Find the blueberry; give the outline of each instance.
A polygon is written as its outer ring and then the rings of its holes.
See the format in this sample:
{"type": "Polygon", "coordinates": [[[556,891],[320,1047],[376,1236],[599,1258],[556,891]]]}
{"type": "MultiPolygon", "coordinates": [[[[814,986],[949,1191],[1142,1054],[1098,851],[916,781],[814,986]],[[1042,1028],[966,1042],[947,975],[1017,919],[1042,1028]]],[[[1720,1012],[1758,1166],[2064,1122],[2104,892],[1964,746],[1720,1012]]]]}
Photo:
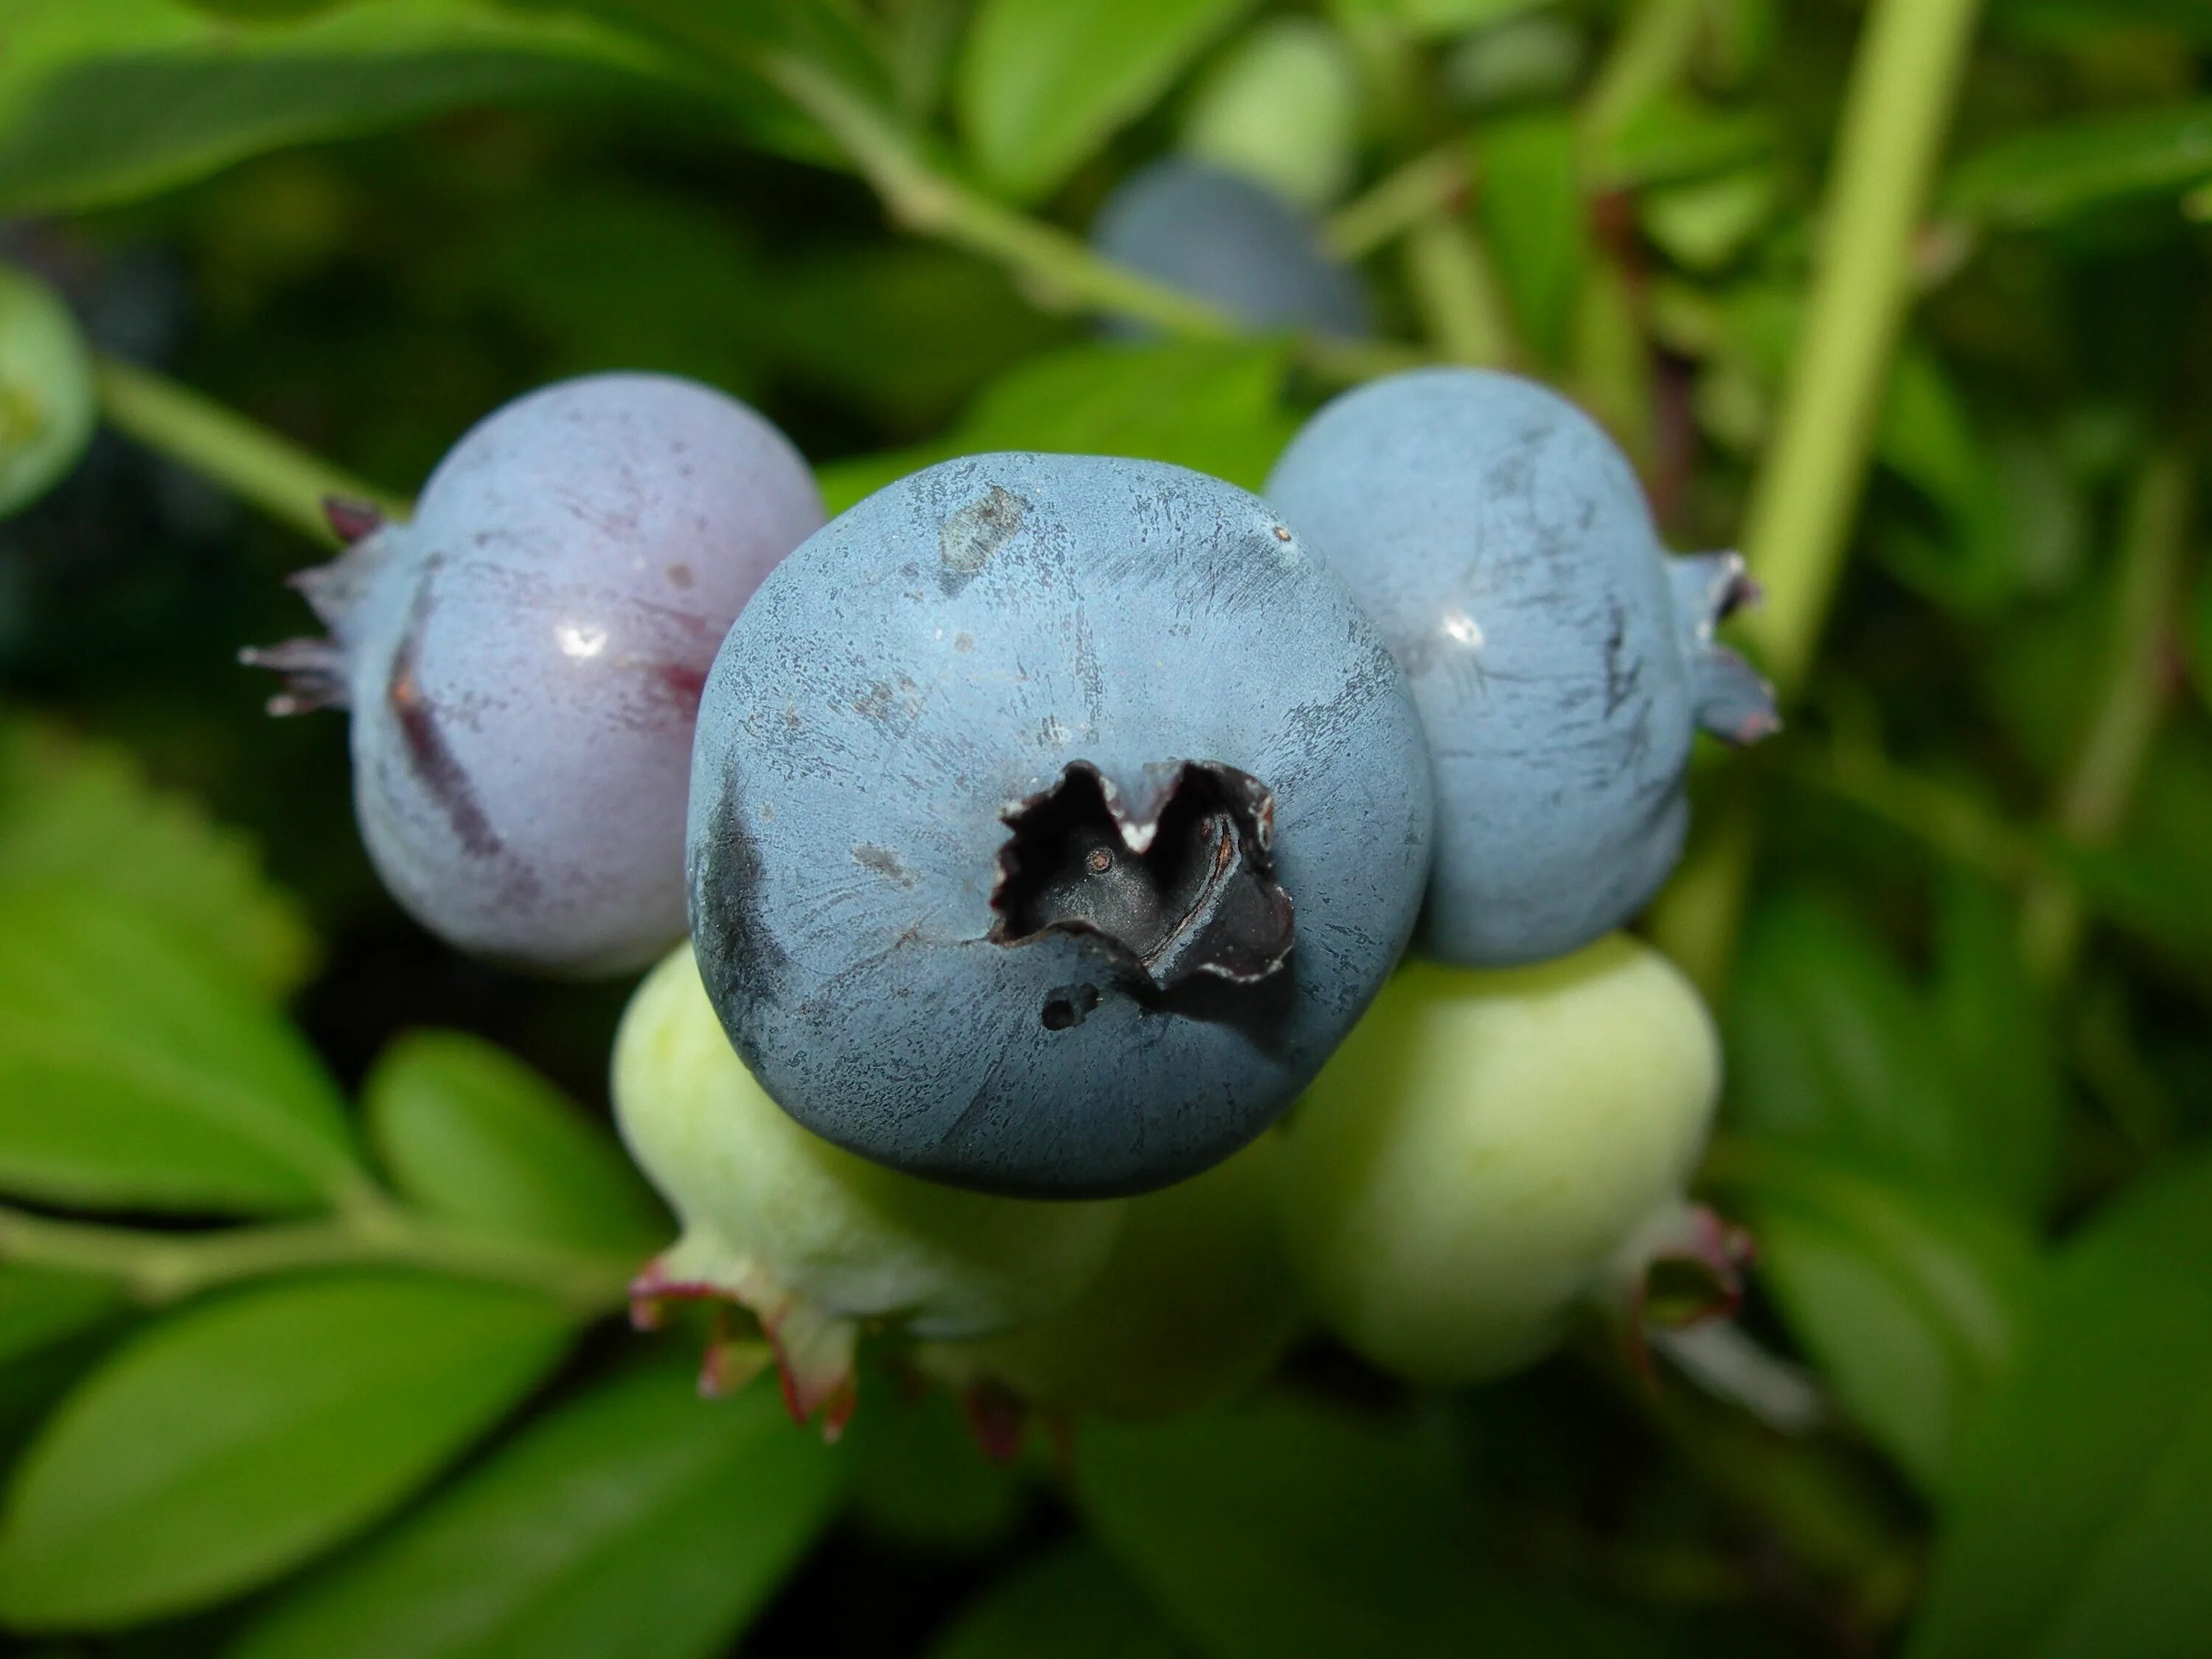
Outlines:
{"type": "Polygon", "coordinates": [[[468,433],[431,475],[412,521],[392,525],[340,507],[333,520],[360,538],[337,562],[302,576],[301,586],[334,635],[247,654],[291,676],[294,691],[271,705],[282,712],[326,704],[351,708],[356,812],[366,846],[389,890],[424,925],[464,951],[564,974],[616,973],[650,961],[684,932],[684,818],[691,736],[701,686],[726,629],[775,562],[823,521],[819,498],[803,460],[775,428],[744,405],[694,382],[652,374],[602,374],[551,386],[503,406],[468,433]]]}
{"type": "Polygon", "coordinates": [[[799,1122],[866,1158],[957,1185],[1042,1197],[1150,1189],[1211,1165],[1261,1132],[1303,1087],[1374,994],[1411,931],[1428,861],[1431,795],[1418,718],[1402,674],[1340,584],[1257,497],[1208,477],[1158,462],[1005,453],[947,462],[902,479],[838,517],[774,572],[725,641],[702,701],[692,782],[690,854],[693,933],[706,983],[728,1032],[760,1083],[799,1122]]]}
{"type": "Polygon", "coordinates": [[[1437,862],[1418,948],[1463,965],[1501,965],[1545,959],[1576,948],[1626,921],[1652,896],[1678,860],[1687,823],[1685,779],[1696,726],[1746,743],[1778,727],[1771,691],[1744,662],[1713,642],[1715,623],[1753,592],[1738,555],[1665,556],[1632,470],[1598,425],[1547,387],[1504,374],[1454,368],[1413,371],[1369,384],[1327,404],[1296,436],[1267,482],[1267,495],[1343,575],[1407,672],[1428,732],[1438,804],[1437,862]]]}
{"type": "Polygon", "coordinates": [[[1346,337],[1362,337],[1370,331],[1366,304],[1355,276],[1325,252],[1309,222],[1289,204],[1251,179],[1186,157],[1172,156],[1154,162],[1127,178],[1106,201],[1092,226],[1091,241],[1106,258],[1209,302],[1252,329],[1309,329],[1346,337]]]}

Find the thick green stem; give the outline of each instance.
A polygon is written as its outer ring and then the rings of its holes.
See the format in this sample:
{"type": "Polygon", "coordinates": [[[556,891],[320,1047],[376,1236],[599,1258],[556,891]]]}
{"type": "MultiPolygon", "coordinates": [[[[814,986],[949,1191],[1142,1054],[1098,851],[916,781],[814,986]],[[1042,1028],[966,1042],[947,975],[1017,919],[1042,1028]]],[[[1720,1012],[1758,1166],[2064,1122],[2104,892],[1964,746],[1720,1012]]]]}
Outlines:
{"type": "MultiPolygon", "coordinates": [[[[2166,696],[2166,649],[2172,622],[2180,602],[2190,491],[2188,465],[2179,453],[2169,450],[2153,456],[2144,466],[2129,504],[2104,691],[2091,715],[2081,746],[2059,787],[2051,816],[2061,836],[2091,849],[2110,844],[2123,826],[2166,696]]],[[[2081,899],[2070,882],[2049,875],[2030,888],[2022,915],[2022,948],[2033,975],[2047,985],[2065,978],[2079,948],[2084,920],[2081,899]]]]}
{"type": "Polygon", "coordinates": [[[406,505],[203,396],[150,371],[104,356],[94,366],[102,415],[115,429],[322,542],[334,545],[337,539],[324,514],[324,501],[332,496],[368,504],[392,516],[404,516],[406,505]]]}
{"type": "MultiPolygon", "coordinates": [[[[1786,702],[1803,685],[1837,587],[1879,409],[1913,285],[1911,244],[1967,56],[1978,0],[1876,0],[1854,60],[1825,212],[1817,264],[1790,384],[1747,511],[1743,547],[1765,594],[1764,607],[1747,615],[1743,628],[1786,702]]],[[[1759,839],[1754,807],[1743,803],[1685,866],[1694,885],[1664,897],[1651,920],[1658,940],[1709,992],[1724,984],[1759,839]]]]}
{"type": "Polygon", "coordinates": [[[255,1225],[202,1233],[157,1232],[52,1218],[0,1206],[0,1260],[92,1273],[116,1279],[133,1299],[150,1306],[166,1305],[218,1285],[291,1272],[345,1266],[404,1265],[541,1291],[594,1316],[622,1306],[633,1264],[531,1241],[473,1232],[386,1205],[361,1206],[323,1219],[255,1225]]]}
{"type": "Polygon", "coordinates": [[[1786,697],[1803,684],[1837,583],[1866,469],[1875,424],[1912,289],[1911,240],[1932,179],[1971,38],[1978,0],[1879,0],[1865,27],[1847,94],[1805,324],[1776,430],[1756,481],[1747,517],[1744,549],[1766,596],[1763,608],[1746,619],[1746,630],[1786,697]]]}

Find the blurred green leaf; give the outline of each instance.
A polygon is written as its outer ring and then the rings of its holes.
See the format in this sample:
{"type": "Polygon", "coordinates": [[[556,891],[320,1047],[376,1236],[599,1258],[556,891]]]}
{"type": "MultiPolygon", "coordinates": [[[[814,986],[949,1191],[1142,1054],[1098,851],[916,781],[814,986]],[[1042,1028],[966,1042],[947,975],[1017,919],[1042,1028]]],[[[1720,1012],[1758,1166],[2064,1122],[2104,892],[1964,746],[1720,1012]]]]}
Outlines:
{"type": "Polygon", "coordinates": [[[1739,256],[1769,219],[1776,208],[1777,177],[1771,167],[1749,167],[1703,179],[1641,192],[1637,200],[1643,228],[1668,255],[1678,264],[1701,272],[1718,270],[1739,256]]]}
{"type": "Polygon", "coordinates": [[[1980,1173],[1950,1087],[1939,1038],[1928,1009],[1883,948],[1851,913],[1835,904],[1799,893],[1762,906],[1748,930],[1729,1024],[1731,1048],[1729,1105],[1735,1123],[1750,1133],[1859,1156],[1884,1167],[1971,1184],[1980,1173]]]}
{"type": "Polygon", "coordinates": [[[1007,373],[1038,351],[1066,338],[1066,326],[1025,303],[1003,270],[970,256],[926,245],[839,248],[778,268],[763,300],[762,348],[792,380],[834,394],[908,428],[933,427],[971,395],[976,386],[1007,373]]]}
{"type": "Polygon", "coordinates": [[[1024,1474],[982,1455],[950,1389],[932,1389],[915,1397],[901,1397],[901,1379],[886,1373],[863,1381],[869,1409],[859,1413],[846,1437],[854,1468],[853,1509],[856,1521],[878,1536],[914,1548],[939,1553],[977,1551],[1001,1542],[1018,1526],[1029,1505],[1024,1474]]]}
{"type": "Polygon", "coordinates": [[[268,1212],[312,1208],[360,1182],[336,1090],[298,1034],[216,960],[191,951],[141,914],[99,890],[58,885],[38,893],[0,889],[0,1188],[57,1203],[179,1211],[268,1212]]]}
{"type": "Polygon", "coordinates": [[[131,1341],[94,1374],[48,1422],[15,1472],[0,1521],[0,1620],[21,1629],[110,1628],[208,1603],[268,1579],[359,1528],[398,1503],[515,1405],[556,1361],[570,1338],[574,1316],[562,1305],[532,1293],[422,1275],[390,1273],[301,1278],[228,1296],[171,1316],[131,1341]]]}
{"type": "Polygon", "coordinates": [[[820,482],[832,514],[923,465],[961,454],[1026,450],[1117,455],[1173,462],[1257,490],[1297,423],[1281,402],[1280,387],[1289,359],[1288,347],[1276,341],[1233,341],[1137,345],[1088,343],[1034,357],[985,391],[951,434],[936,443],[889,455],[865,457],[820,469],[820,482]]]}
{"type": "Polygon", "coordinates": [[[721,1651],[766,1602],[834,1514],[843,1459],[790,1424],[773,1385],[763,1382],[729,1401],[702,1401],[688,1362],[653,1364],[596,1389],[535,1424],[398,1528],[276,1603],[230,1651],[230,1659],[697,1659],[721,1651]]]}
{"type": "Polygon", "coordinates": [[[370,1142],[397,1191],[427,1211],[493,1231],[641,1259],[674,1236],[671,1220],[605,1127],[592,1121],[541,1076],[493,1044],[459,1032],[423,1031],[400,1037],[386,1049],[364,1085],[363,1104],[370,1142]]]}
{"type": "Polygon", "coordinates": [[[1075,1498],[1103,1543],[1180,1631],[1212,1659],[1275,1659],[1290,1653],[1424,1656],[1649,1655],[1651,1644],[1582,1601],[1552,1600],[1492,1575],[1476,1556],[1450,1448],[1406,1426],[1375,1427],[1319,1409],[1277,1401],[1235,1413],[1194,1414],[1146,1430],[1089,1424],[1076,1446],[1075,1498]]]}
{"type": "Polygon", "coordinates": [[[1182,1659],[1189,1651],[1111,1560],[1092,1544],[1075,1543],[1060,1547],[1004,1577],[957,1617],[949,1629],[927,1650],[927,1659],[1182,1659]]]}
{"type": "Polygon", "coordinates": [[[1625,189],[1678,182],[1743,167],[1767,158],[1775,143],[1771,124],[1762,112],[1747,109],[1722,109],[1676,93],[1650,100],[1605,137],[1601,148],[1589,159],[1591,182],[1604,189],[1625,189]]]}
{"type": "Polygon", "coordinates": [[[2212,1575],[2204,1571],[2206,1540],[2212,1538],[2212,1158],[2203,1155],[2142,1183],[2097,1217],[2064,1250],[2010,1386],[1993,1399],[1968,1443],[1936,1552],[1925,1605],[1907,1653],[1914,1659],[2180,1659],[2200,1654],[2212,1622],[2212,1575]]]}
{"type": "Polygon", "coordinates": [[[21,1264],[0,1265],[0,1366],[100,1323],[120,1310],[125,1300],[113,1280],[92,1275],[21,1264]]]}
{"type": "Polygon", "coordinates": [[[4,516],[41,495],[75,466],[91,437],[96,420],[96,399],[88,352],[67,305],[43,283],[13,267],[0,264],[0,516],[4,516]]]}
{"type": "Polygon", "coordinates": [[[2034,1213],[2048,1183],[2061,1103],[2048,1050],[2033,1028],[2043,1018],[2022,978],[2007,912],[1962,898],[1946,924],[1943,963],[1933,994],[1915,983],[1869,929],[1843,906],[1801,891],[1764,904],[1747,929],[1741,969],[1729,1017],[1732,1121],[1752,1133],[1833,1152],[1911,1179],[1984,1195],[2017,1213],[2034,1213]]]}
{"type": "Polygon", "coordinates": [[[1588,210],[1582,191],[1578,140],[1573,118],[1561,111],[1508,118],[1486,128],[1476,141],[1480,188],[1476,196],[1476,213],[1522,337],[1546,364],[1560,363],[1589,253],[1588,210]]]}
{"type": "Polygon", "coordinates": [[[80,208],[142,197],[279,147],[404,124],[445,110],[490,104],[578,100],[620,93],[667,101],[668,62],[634,40],[574,16],[529,16],[463,0],[365,0],[296,21],[246,25],[209,15],[178,0],[0,0],[0,34],[9,44],[0,64],[0,204],[16,208],[80,208]]]}
{"type": "Polygon", "coordinates": [[[550,374],[574,374],[611,370],[647,370],[688,375],[740,396],[753,396],[763,369],[764,328],[748,320],[775,310],[769,276],[746,235],[720,205],[631,183],[619,188],[577,180],[482,222],[474,236],[447,257],[413,261],[408,268],[425,308],[442,311],[459,301],[542,338],[550,374]]]}
{"type": "Polygon", "coordinates": [[[313,945],[296,903],[264,878],[255,850],[241,835],[211,823],[194,800],[150,787],[126,750],[71,736],[41,722],[19,719],[0,722],[0,890],[42,888],[58,883],[98,887],[161,921],[268,993],[281,994],[296,987],[313,963],[313,945]]]}
{"type": "Polygon", "coordinates": [[[1787,1322],[1850,1412],[1926,1492],[1940,1493],[1948,1483],[1960,1431],[1972,1409],[2011,1365],[2036,1281],[2034,1244],[2024,1227],[1995,1206],[1969,1195],[1855,1168],[1849,1161],[1761,1143],[1735,1143],[1721,1159],[1721,1179],[1747,1204],[1758,1248],[1760,1276],[1778,1301],[1787,1322]]]}
{"type": "Polygon", "coordinates": [[[1249,3],[1244,0],[981,0],[971,22],[956,88],[958,110],[969,145],[984,171],[1010,194],[1026,200],[1044,195],[1093,153],[1117,128],[1145,110],[1179,74],[1249,3]]]}
{"type": "Polygon", "coordinates": [[[2029,978],[2020,942],[2018,908],[1988,883],[1955,872],[1945,878],[1939,895],[1934,1008],[1948,1047],[1958,1087],[1990,1103],[1989,1130],[1982,1136],[1981,1164],[1990,1189],[2022,1215],[2039,1216],[2049,1196],[2057,1170],[2065,1102],[2047,1003],[2029,978]]]}
{"type": "Polygon", "coordinates": [[[1942,205],[1948,213],[2010,228],[2045,227],[2105,204],[2164,191],[2176,195],[2212,177],[2212,101],[2200,101],[2165,109],[2132,110],[2037,126],[1978,150],[1954,167],[1942,191],[1942,205]]]}

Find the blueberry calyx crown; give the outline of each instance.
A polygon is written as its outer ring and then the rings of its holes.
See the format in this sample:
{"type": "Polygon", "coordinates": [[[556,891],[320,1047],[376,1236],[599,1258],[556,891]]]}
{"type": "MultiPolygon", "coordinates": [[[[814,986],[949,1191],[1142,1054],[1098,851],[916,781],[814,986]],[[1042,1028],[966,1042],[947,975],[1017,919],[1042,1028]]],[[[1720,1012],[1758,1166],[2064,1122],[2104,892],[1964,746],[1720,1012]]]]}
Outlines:
{"type": "Polygon", "coordinates": [[[1200,975],[1252,985],[1279,973],[1293,946],[1293,902],[1273,876],[1273,797],[1260,779],[1221,763],[1180,761],[1146,768],[1146,799],[1130,803],[1091,762],[1067,763],[1054,783],[1000,811],[1011,834],[999,853],[991,904],[996,916],[988,938],[1010,947],[1057,931],[1086,939],[1113,959],[1139,991],[1164,992],[1200,975]]]}

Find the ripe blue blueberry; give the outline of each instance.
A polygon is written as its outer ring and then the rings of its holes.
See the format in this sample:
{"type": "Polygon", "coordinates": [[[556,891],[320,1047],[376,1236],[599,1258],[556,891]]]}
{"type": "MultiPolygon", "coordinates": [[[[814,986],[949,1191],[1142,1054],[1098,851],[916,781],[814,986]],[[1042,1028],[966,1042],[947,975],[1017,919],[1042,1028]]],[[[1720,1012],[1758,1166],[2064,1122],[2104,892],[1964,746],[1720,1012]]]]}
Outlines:
{"type": "Polygon", "coordinates": [[[1418,948],[1462,965],[1500,965],[1541,960],[1572,950],[1627,921],[1650,899],[1678,859],[1686,827],[1686,776],[1695,727],[1748,743],[1778,726],[1767,685],[1712,637],[1717,621],[1754,592],[1735,553],[1667,557],[1632,468],[1601,428],[1568,401],[1534,382],[1486,370],[1426,369],[1395,375],[1339,397],[1295,437],[1267,483],[1267,496],[1344,577],[1407,671],[1428,735],[1437,792],[1437,862],[1418,948]]]}
{"type": "Polygon", "coordinates": [[[1255,329],[1310,329],[1347,337],[1370,332],[1367,307],[1355,276],[1322,249],[1312,228],[1294,207],[1252,179],[1186,157],[1170,155],[1133,173],[1109,197],[1092,225],[1091,241],[1107,258],[1216,306],[1255,329]]]}
{"type": "Polygon", "coordinates": [[[693,935],[708,991],[745,1063],[774,1098],[808,1128],[867,1158],[954,1184],[1037,1197],[1109,1194],[1150,1189],[1212,1165],[1261,1132],[1304,1085],[1371,999],[1410,934],[1427,867],[1432,799],[1417,711],[1382,640],[1337,580],[1258,497],[1201,474],[1158,463],[1070,455],[994,454],[939,464],[872,495],[808,540],[768,579],[723,643],[703,698],[693,769],[690,851],[693,935]]]}
{"type": "Polygon", "coordinates": [[[819,497],[804,461],[775,427],[743,404],[701,385],[667,376],[624,374],[591,376],[542,388],[501,408],[471,430],[432,473],[413,519],[402,525],[337,507],[333,523],[358,538],[342,557],[299,580],[332,635],[246,654],[291,677],[277,713],[331,704],[351,708],[356,816],[372,860],[394,896],[424,925],[464,951],[564,974],[617,973],[653,959],[684,932],[683,843],[690,742],[701,686],[726,629],[775,562],[823,522],[819,497]]]}

